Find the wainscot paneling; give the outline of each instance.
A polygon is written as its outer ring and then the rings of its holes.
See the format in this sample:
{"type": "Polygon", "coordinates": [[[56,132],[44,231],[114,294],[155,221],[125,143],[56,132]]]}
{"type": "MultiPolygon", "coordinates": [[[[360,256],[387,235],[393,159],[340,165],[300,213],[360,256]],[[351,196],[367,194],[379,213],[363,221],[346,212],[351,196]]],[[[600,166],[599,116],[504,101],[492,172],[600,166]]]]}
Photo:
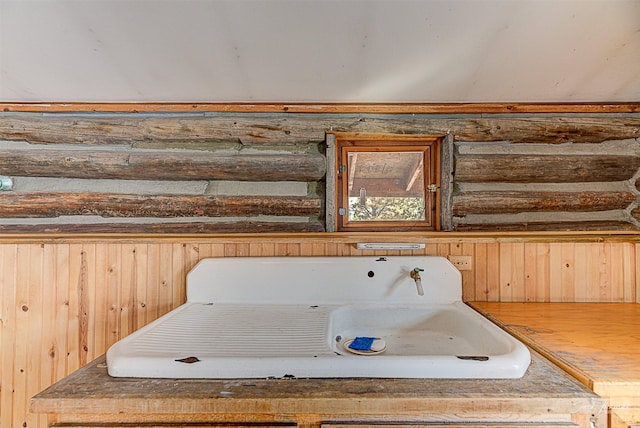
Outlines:
{"type": "MultiPolygon", "coordinates": [[[[0,380],[0,427],[45,427],[45,420],[27,412],[29,398],[55,381],[105,352],[111,344],[185,301],[185,275],[200,259],[208,257],[261,256],[331,256],[396,255],[400,252],[357,251],[352,242],[322,239],[278,240],[266,238],[214,239],[206,241],[119,241],[50,243],[10,242],[0,244],[0,380]]],[[[424,250],[409,253],[433,255],[469,255],[473,257],[472,270],[463,272],[463,292],[465,300],[488,301],[522,301],[639,302],[638,273],[636,267],[640,253],[640,244],[624,242],[484,242],[462,241],[430,243],[424,250]]]]}

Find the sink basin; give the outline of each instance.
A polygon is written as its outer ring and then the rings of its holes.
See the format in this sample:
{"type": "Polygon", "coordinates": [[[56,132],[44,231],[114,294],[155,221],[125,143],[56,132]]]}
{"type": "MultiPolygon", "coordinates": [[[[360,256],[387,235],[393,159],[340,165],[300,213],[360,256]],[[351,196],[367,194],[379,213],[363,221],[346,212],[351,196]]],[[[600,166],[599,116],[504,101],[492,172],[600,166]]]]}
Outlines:
{"type": "Polygon", "coordinates": [[[208,259],[202,261],[187,275],[187,302],[179,307],[113,345],[107,353],[108,374],[119,377],[190,378],[390,377],[407,378],[517,378],[524,374],[530,362],[530,355],[526,347],[462,302],[460,273],[443,257],[287,257],[208,259]],[[347,345],[351,339],[366,337],[382,339],[386,346],[382,353],[355,352],[347,345]],[[415,267],[422,268],[424,295],[420,296],[409,273],[415,267]]]}
{"type": "Polygon", "coordinates": [[[437,378],[472,378],[521,377],[529,366],[530,356],[526,348],[465,305],[460,302],[446,305],[420,306],[347,306],[336,309],[331,313],[329,327],[330,335],[333,339],[333,351],[346,357],[354,354],[348,346],[353,337],[368,337],[382,339],[385,348],[383,352],[360,353],[357,370],[360,375],[364,376],[437,378]]]}

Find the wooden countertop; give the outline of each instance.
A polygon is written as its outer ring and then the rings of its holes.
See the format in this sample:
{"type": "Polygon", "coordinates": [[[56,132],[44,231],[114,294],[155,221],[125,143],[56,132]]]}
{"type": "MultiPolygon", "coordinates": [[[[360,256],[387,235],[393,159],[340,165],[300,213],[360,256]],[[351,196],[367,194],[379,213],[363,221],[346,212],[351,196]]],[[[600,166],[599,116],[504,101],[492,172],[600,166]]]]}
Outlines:
{"type": "Polygon", "coordinates": [[[594,303],[507,303],[471,302],[471,306],[564,369],[601,396],[607,398],[611,406],[630,407],[640,407],[640,304],[594,303]]]}
{"type": "MultiPolygon", "coordinates": [[[[204,414],[223,413],[227,416],[232,415],[304,414],[325,415],[348,414],[352,417],[387,418],[391,415],[403,419],[432,418],[436,415],[453,414],[459,417],[480,412],[506,414],[538,411],[546,415],[557,414],[587,413],[601,416],[606,408],[604,401],[565,373],[533,352],[531,367],[522,379],[449,380],[445,379],[378,379],[362,378],[326,379],[210,379],[205,380],[112,378],[107,374],[104,356],[70,375],[37,395],[31,401],[31,412],[54,414],[167,414],[174,413],[204,414]]],[[[601,419],[595,423],[603,427],[601,419]]]]}

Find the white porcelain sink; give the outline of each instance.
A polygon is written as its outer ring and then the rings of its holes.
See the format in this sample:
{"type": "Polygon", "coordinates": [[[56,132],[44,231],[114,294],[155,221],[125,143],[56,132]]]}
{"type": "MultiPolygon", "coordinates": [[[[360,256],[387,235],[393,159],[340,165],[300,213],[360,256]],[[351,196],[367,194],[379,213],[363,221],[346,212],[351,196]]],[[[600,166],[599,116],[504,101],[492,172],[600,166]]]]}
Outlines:
{"type": "Polygon", "coordinates": [[[334,340],[334,352],[350,357],[354,352],[347,346],[352,337],[380,338],[386,346],[384,351],[365,353],[365,358],[357,357],[359,366],[355,369],[362,376],[438,378],[490,378],[521,377],[528,366],[530,357],[528,350],[464,304],[458,302],[450,304],[429,306],[407,305],[378,306],[370,305],[341,307],[331,313],[329,329],[334,340]]]}
{"type": "Polygon", "coordinates": [[[350,377],[445,378],[515,378],[524,375],[531,358],[526,347],[461,302],[461,275],[446,259],[438,257],[314,257],[224,258],[203,260],[187,276],[187,303],[120,341],[110,348],[107,354],[108,371],[112,376],[182,378],[350,377]],[[356,354],[346,346],[347,341],[358,337],[381,338],[386,344],[385,352],[356,354]],[[421,268],[424,295],[420,296],[408,272],[417,267],[421,268]]]}

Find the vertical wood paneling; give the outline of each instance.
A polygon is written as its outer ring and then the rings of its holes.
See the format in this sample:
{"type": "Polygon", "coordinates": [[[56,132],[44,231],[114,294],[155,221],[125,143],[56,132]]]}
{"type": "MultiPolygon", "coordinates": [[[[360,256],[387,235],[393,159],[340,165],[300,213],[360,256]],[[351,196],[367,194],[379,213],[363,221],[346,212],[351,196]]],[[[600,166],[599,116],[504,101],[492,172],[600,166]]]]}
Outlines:
{"type": "MultiPolygon", "coordinates": [[[[170,311],[175,306],[172,301],[173,297],[173,286],[174,286],[172,270],[173,256],[172,252],[173,248],[172,244],[168,243],[164,243],[159,246],[158,261],[158,272],[159,276],[158,281],[158,311],[155,316],[157,317],[170,311]]],[[[218,252],[214,250],[213,255],[218,256],[218,252]]],[[[220,248],[222,244],[216,244],[216,248],[220,248]]]]}
{"type": "Polygon", "coordinates": [[[134,310],[135,302],[135,296],[136,288],[134,279],[135,271],[135,244],[123,244],[121,247],[120,278],[119,291],[120,295],[119,306],[117,315],[120,334],[124,336],[134,331],[134,318],[132,314],[134,310]]]}
{"type": "Polygon", "coordinates": [[[608,244],[608,253],[607,258],[610,265],[616,263],[619,265],[619,269],[610,269],[608,283],[609,284],[607,296],[608,300],[619,300],[624,299],[625,269],[625,260],[624,253],[625,247],[621,245],[617,246],[608,244]]]}
{"type": "Polygon", "coordinates": [[[624,262],[624,271],[625,273],[624,278],[625,282],[624,289],[624,301],[638,302],[638,294],[636,288],[640,286],[637,282],[635,276],[636,269],[635,266],[635,244],[627,243],[623,245],[625,249],[623,258],[624,262]]]}
{"type": "MultiPolygon", "coordinates": [[[[313,246],[311,243],[307,242],[303,242],[299,244],[300,250],[300,255],[303,256],[312,256],[313,254],[313,246]]],[[[343,255],[349,255],[348,251],[347,253],[343,255]]]]}
{"type": "Polygon", "coordinates": [[[133,250],[133,272],[132,272],[134,305],[132,316],[132,324],[135,331],[147,323],[147,306],[146,299],[147,289],[148,255],[148,244],[137,244],[133,250]]]}
{"type": "MultiPolygon", "coordinates": [[[[83,345],[81,349],[82,356],[80,362],[82,366],[96,357],[95,339],[96,333],[104,323],[104,319],[99,317],[103,314],[102,305],[97,309],[97,295],[102,294],[102,290],[98,293],[96,292],[97,284],[96,268],[98,260],[98,255],[102,252],[95,247],[102,247],[102,245],[90,244],[85,244],[82,249],[81,283],[80,287],[81,305],[81,336],[83,345]]],[[[99,277],[104,277],[104,273],[102,273],[99,277]]]]}
{"type": "Polygon", "coordinates": [[[108,268],[107,251],[110,245],[97,245],[95,248],[95,259],[88,271],[94,277],[90,282],[90,291],[89,295],[90,307],[89,325],[94,328],[89,327],[89,341],[90,345],[88,359],[91,360],[95,357],[98,349],[102,349],[107,341],[105,329],[108,322],[107,310],[108,300],[108,268]]]}
{"type": "MultiPolygon", "coordinates": [[[[473,300],[479,301],[484,301],[488,300],[489,293],[488,284],[489,266],[487,262],[487,253],[488,249],[487,244],[477,243],[475,247],[473,262],[473,266],[474,278],[473,278],[475,289],[473,300]]],[[[468,300],[472,300],[469,296],[464,296],[468,300]]]]}
{"type": "MultiPolygon", "coordinates": [[[[44,427],[44,418],[28,414],[28,397],[105,352],[111,344],[184,302],[186,273],[201,259],[206,257],[263,256],[327,256],[398,255],[407,253],[356,250],[353,244],[318,240],[286,243],[252,239],[245,242],[161,243],[142,243],[1,244],[0,252],[0,426],[44,427]]],[[[413,255],[471,255],[474,269],[462,273],[464,300],[507,301],[575,301],[638,302],[640,271],[636,267],[640,261],[640,243],[505,243],[441,242],[427,244],[425,250],[413,251],[413,255]]]]}
{"type": "Polygon", "coordinates": [[[611,243],[602,243],[597,246],[598,250],[598,272],[599,276],[598,285],[598,291],[599,295],[595,297],[596,301],[610,301],[612,297],[612,272],[610,268],[611,264],[611,243]]]}
{"type": "MultiPolygon", "coordinates": [[[[17,261],[17,269],[16,306],[15,310],[16,318],[15,342],[14,381],[13,388],[15,400],[13,409],[14,414],[12,427],[26,424],[27,414],[26,410],[27,396],[27,383],[28,347],[30,332],[32,330],[38,330],[40,326],[36,325],[31,329],[29,323],[34,318],[29,316],[29,294],[31,283],[30,273],[31,269],[31,252],[33,245],[26,245],[18,248],[17,261]]],[[[38,261],[34,254],[35,261],[38,261]]]]}
{"type": "Polygon", "coordinates": [[[9,400],[5,401],[4,392],[8,389],[8,385],[12,383],[9,379],[5,372],[10,354],[8,351],[8,335],[6,331],[9,326],[8,321],[9,317],[7,308],[5,306],[10,299],[10,294],[9,290],[4,290],[10,287],[10,284],[6,283],[5,279],[6,275],[2,275],[2,272],[8,271],[10,267],[6,266],[8,258],[6,251],[10,246],[0,246],[0,426],[3,426],[3,417],[7,412],[7,406],[3,412],[2,403],[11,403],[9,400]]]}
{"type": "Polygon", "coordinates": [[[173,309],[186,301],[186,274],[197,262],[197,252],[192,251],[194,247],[191,245],[177,243],[173,245],[172,274],[171,280],[172,288],[171,309],[173,309]]]}
{"type": "Polygon", "coordinates": [[[71,355],[70,348],[69,337],[72,332],[77,332],[70,327],[74,324],[72,316],[71,303],[70,264],[70,246],[66,244],[61,244],[52,248],[57,257],[56,265],[57,267],[56,274],[56,299],[55,304],[57,308],[54,333],[55,359],[57,360],[57,364],[50,380],[52,382],[69,372],[69,368],[68,359],[71,355]]]}
{"type": "MultiPolygon", "coordinates": [[[[475,287],[474,274],[473,270],[467,270],[465,271],[461,271],[462,277],[462,285],[463,289],[462,292],[465,297],[466,295],[468,300],[476,300],[475,291],[475,287]]],[[[471,243],[463,243],[461,244],[456,244],[460,246],[459,250],[462,255],[471,255],[473,261],[473,255],[475,251],[475,244],[471,243]]]]}
{"type": "Polygon", "coordinates": [[[13,427],[14,399],[14,375],[17,356],[15,351],[16,339],[16,311],[17,257],[17,245],[3,245],[0,254],[2,258],[0,262],[0,282],[2,297],[2,328],[0,348],[0,364],[3,364],[0,368],[2,387],[0,391],[0,426],[13,427]]]}
{"type": "Polygon", "coordinates": [[[618,245],[612,245],[612,282],[612,294],[611,299],[621,301],[635,301],[635,296],[634,292],[635,288],[633,258],[634,254],[634,245],[629,243],[625,243],[618,245]],[[614,268],[615,265],[621,265],[620,268],[614,268]]]}
{"type": "MultiPolygon", "coordinates": [[[[57,334],[62,335],[66,333],[66,358],[65,367],[67,373],[77,369],[80,365],[81,346],[81,312],[80,283],[80,277],[82,258],[80,255],[82,250],[82,246],[78,244],[72,244],[68,246],[69,260],[67,290],[69,300],[66,332],[63,328],[64,319],[60,320],[61,324],[56,328],[61,329],[57,334]]],[[[65,352],[62,348],[60,352],[65,352]]]]}
{"type": "Polygon", "coordinates": [[[533,301],[544,302],[548,302],[550,299],[550,243],[539,243],[537,246],[536,268],[537,288],[533,301]]]}
{"type": "Polygon", "coordinates": [[[517,283],[517,272],[513,272],[516,269],[517,257],[514,253],[514,246],[512,245],[500,244],[499,261],[499,282],[500,280],[499,297],[500,301],[510,302],[514,300],[513,295],[513,289],[523,285],[517,283]]]}
{"type": "Polygon", "coordinates": [[[585,248],[587,256],[586,260],[587,264],[587,301],[590,302],[598,301],[605,293],[601,290],[606,290],[606,283],[601,282],[606,278],[603,273],[606,266],[606,262],[603,257],[605,253],[602,247],[602,243],[590,245],[584,244],[580,245],[585,248]]]}
{"type": "Polygon", "coordinates": [[[496,243],[487,244],[487,257],[486,261],[487,265],[487,282],[484,286],[486,287],[488,300],[492,301],[496,301],[500,299],[500,270],[499,266],[500,254],[500,244],[496,243]]]}
{"type": "Polygon", "coordinates": [[[526,292],[525,275],[526,258],[525,249],[529,246],[522,243],[514,243],[509,245],[512,247],[511,284],[511,301],[525,301],[526,292]]]}
{"type": "Polygon", "coordinates": [[[550,247],[548,243],[524,244],[524,288],[523,293],[525,302],[545,302],[550,300],[550,247]]]}
{"type": "MultiPolygon", "coordinates": [[[[146,289],[145,302],[145,324],[146,324],[159,317],[159,287],[160,277],[159,266],[161,262],[159,254],[160,245],[148,245],[147,250],[147,269],[146,282],[141,285],[146,289]]],[[[210,257],[210,254],[206,252],[206,257],[210,257]]]]}
{"type": "Polygon", "coordinates": [[[574,273],[574,288],[573,293],[575,302],[586,302],[590,293],[589,289],[590,287],[590,273],[594,270],[588,268],[593,265],[587,259],[588,253],[586,244],[580,243],[576,243],[574,247],[573,259],[574,273]],[[581,288],[582,293],[576,293],[575,286],[577,283],[581,288]]]}
{"type": "MultiPolygon", "coordinates": [[[[48,286],[40,286],[36,287],[41,291],[42,303],[40,308],[41,316],[41,337],[38,356],[33,367],[29,367],[29,372],[33,376],[40,376],[34,390],[40,390],[42,386],[46,386],[53,382],[57,353],[55,341],[56,312],[58,308],[57,291],[58,286],[57,279],[58,256],[55,251],[55,248],[49,245],[43,245],[43,256],[42,277],[50,279],[48,286]]],[[[45,415],[33,415],[39,419],[46,420],[45,415]]]]}
{"type": "Polygon", "coordinates": [[[550,301],[562,301],[562,294],[561,287],[563,271],[562,245],[558,243],[551,243],[549,246],[549,297],[550,301]]]}
{"type": "Polygon", "coordinates": [[[527,302],[536,301],[538,294],[538,282],[542,280],[541,276],[542,272],[538,272],[538,265],[537,261],[538,257],[537,253],[538,245],[534,244],[535,245],[526,245],[524,248],[524,279],[523,300],[527,302]]]}
{"type": "MultiPolygon", "coordinates": [[[[565,244],[559,244],[561,247],[561,256],[562,254],[561,265],[562,272],[561,283],[559,284],[560,292],[560,298],[558,301],[570,302],[577,301],[575,290],[576,292],[576,272],[577,266],[575,260],[575,245],[572,243],[567,243],[565,244]]],[[[582,287],[584,283],[580,283],[582,287]]]]}
{"type": "Polygon", "coordinates": [[[635,270],[635,299],[636,303],[640,303],[640,269],[637,268],[637,266],[640,266],[640,244],[635,244],[634,264],[635,270]]]}

